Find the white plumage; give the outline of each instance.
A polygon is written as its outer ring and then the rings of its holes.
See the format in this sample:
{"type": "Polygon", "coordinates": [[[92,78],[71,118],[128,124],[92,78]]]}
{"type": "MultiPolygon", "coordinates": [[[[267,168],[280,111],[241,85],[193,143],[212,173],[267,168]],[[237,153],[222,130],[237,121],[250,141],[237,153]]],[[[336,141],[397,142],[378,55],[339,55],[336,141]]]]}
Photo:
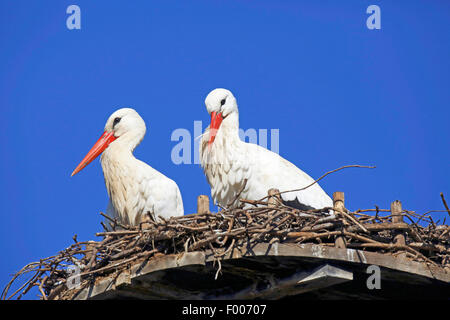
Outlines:
{"type": "MultiPolygon", "coordinates": [[[[239,115],[236,100],[232,93],[225,89],[214,89],[207,97],[205,101],[206,107],[211,116],[211,124],[204,132],[200,145],[200,155],[201,165],[211,187],[211,193],[215,203],[224,206],[229,205],[243,188],[246,179],[245,187],[239,197],[248,199],[257,200],[266,196],[269,189],[277,187],[281,192],[305,187],[315,180],[294,165],[277,154],[260,146],[241,141],[239,137],[239,115]]],[[[282,199],[290,205],[303,209],[333,207],[331,199],[317,183],[302,191],[285,193],[281,194],[282,199]]]]}
{"type": "Polygon", "coordinates": [[[146,131],[145,122],[134,109],[124,108],[116,111],[109,118],[105,126],[105,132],[102,137],[106,136],[103,140],[101,138],[79,165],[72,175],[76,174],[102,152],[101,163],[109,198],[109,202],[107,210],[108,215],[119,220],[120,222],[134,226],[138,225],[148,212],[154,219],[159,216],[167,219],[173,216],[182,216],[184,212],[182,199],[177,183],[133,156],[134,149],[142,140],[146,131]],[[109,137],[109,141],[104,140],[109,137]]]}

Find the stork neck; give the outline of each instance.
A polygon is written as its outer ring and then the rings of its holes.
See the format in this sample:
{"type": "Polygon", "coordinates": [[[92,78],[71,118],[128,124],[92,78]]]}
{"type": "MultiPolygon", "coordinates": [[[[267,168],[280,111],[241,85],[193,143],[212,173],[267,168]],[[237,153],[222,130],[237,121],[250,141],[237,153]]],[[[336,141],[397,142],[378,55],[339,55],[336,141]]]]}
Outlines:
{"type": "Polygon", "coordinates": [[[140,144],[144,137],[145,133],[145,131],[139,130],[133,130],[128,132],[122,136],[118,139],[117,140],[125,147],[132,152],[133,152],[136,147],[140,144]]]}
{"type": "Polygon", "coordinates": [[[131,130],[118,138],[113,142],[109,146],[104,153],[110,154],[119,153],[122,155],[129,153],[131,155],[136,147],[140,144],[145,134],[145,130],[131,130]]]}
{"type": "Polygon", "coordinates": [[[237,112],[233,112],[223,119],[221,126],[221,130],[225,133],[221,136],[226,137],[227,140],[236,138],[235,139],[239,140],[239,116],[237,112]]]}

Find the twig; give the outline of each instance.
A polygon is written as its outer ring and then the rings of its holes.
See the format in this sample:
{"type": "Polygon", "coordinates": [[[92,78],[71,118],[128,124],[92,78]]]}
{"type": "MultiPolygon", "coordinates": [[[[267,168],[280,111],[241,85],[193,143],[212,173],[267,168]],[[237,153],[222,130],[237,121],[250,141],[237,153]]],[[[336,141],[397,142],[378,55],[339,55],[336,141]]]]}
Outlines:
{"type": "MultiPolygon", "coordinates": [[[[316,180],[310,184],[304,187],[297,189],[289,190],[280,192],[272,195],[272,196],[277,195],[279,195],[290,192],[296,192],[304,190],[310,187],[318,182],[328,175],[343,169],[348,168],[353,168],[351,167],[360,168],[368,168],[373,169],[371,168],[376,168],[376,166],[353,165],[346,165],[328,172],[324,174],[316,180]]],[[[265,197],[259,200],[260,201],[262,201],[268,198],[270,196],[265,196],[265,197]]]]}
{"type": "Polygon", "coordinates": [[[442,193],[441,191],[440,195],[445,208],[446,208],[447,212],[449,215],[450,217],[450,210],[448,206],[444,197],[443,191],[442,193]]]}

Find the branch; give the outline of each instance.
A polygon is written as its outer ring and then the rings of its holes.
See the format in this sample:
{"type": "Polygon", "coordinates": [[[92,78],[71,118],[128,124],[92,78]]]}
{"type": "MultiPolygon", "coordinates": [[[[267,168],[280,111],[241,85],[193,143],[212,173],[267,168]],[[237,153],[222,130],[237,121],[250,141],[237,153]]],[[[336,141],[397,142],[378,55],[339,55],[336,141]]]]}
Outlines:
{"type": "MultiPolygon", "coordinates": [[[[371,168],[376,168],[376,166],[353,165],[346,165],[328,172],[326,173],[310,184],[302,188],[298,189],[289,190],[280,192],[272,195],[272,196],[279,195],[290,192],[296,192],[304,190],[310,187],[318,182],[328,175],[330,174],[346,168],[356,167],[359,168],[368,168],[373,169],[371,168]]],[[[270,196],[267,196],[257,201],[262,201],[268,198],[270,196]]]]}

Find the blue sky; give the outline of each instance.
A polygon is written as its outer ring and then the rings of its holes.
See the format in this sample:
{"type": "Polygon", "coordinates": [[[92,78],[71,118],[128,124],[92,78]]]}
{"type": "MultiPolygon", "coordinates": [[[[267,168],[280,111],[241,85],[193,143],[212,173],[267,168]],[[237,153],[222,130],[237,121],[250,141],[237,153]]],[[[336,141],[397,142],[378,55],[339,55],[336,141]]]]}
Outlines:
{"type": "MultiPolygon", "coordinates": [[[[177,143],[169,139],[176,128],[187,128],[193,135],[194,121],[203,121],[203,128],[210,122],[203,102],[209,91],[218,87],[229,88],[237,98],[242,129],[279,129],[280,154],[316,178],[328,171],[349,164],[377,165],[376,169],[346,169],[328,177],[320,183],[326,192],[345,191],[347,208],[389,207],[391,200],[400,199],[404,208],[421,212],[443,208],[439,193],[444,192],[450,202],[449,138],[450,64],[450,3],[446,1],[309,1],[263,1],[209,0],[169,1],[1,0],[0,5],[0,143],[1,147],[0,168],[0,249],[4,257],[0,263],[0,287],[4,286],[13,273],[29,262],[52,255],[70,245],[74,234],[83,240],[95,239],[94,233],[101,229],[99,212],[106,209],[107,195],[98,159],[73,178],[69,175],[100,135],[109,114],[121,107],[134,107],[147,123],[147,135],[135,152],[136,156],[176,181],[182,193],[186,213],[194,212],[198,194],[210,194],[210,190],[199,164],[175,165],[171,160],[171,150],[177,143]],[[373,3],[381,7],[381,30],[368,30],[366,8],[373,3]],[[81,8],[81,30],[68,30],[66,8],[75,3],[81,8]]],[[[447,214],[436,213],[435,217],[442,220],[447,214]]]]}

